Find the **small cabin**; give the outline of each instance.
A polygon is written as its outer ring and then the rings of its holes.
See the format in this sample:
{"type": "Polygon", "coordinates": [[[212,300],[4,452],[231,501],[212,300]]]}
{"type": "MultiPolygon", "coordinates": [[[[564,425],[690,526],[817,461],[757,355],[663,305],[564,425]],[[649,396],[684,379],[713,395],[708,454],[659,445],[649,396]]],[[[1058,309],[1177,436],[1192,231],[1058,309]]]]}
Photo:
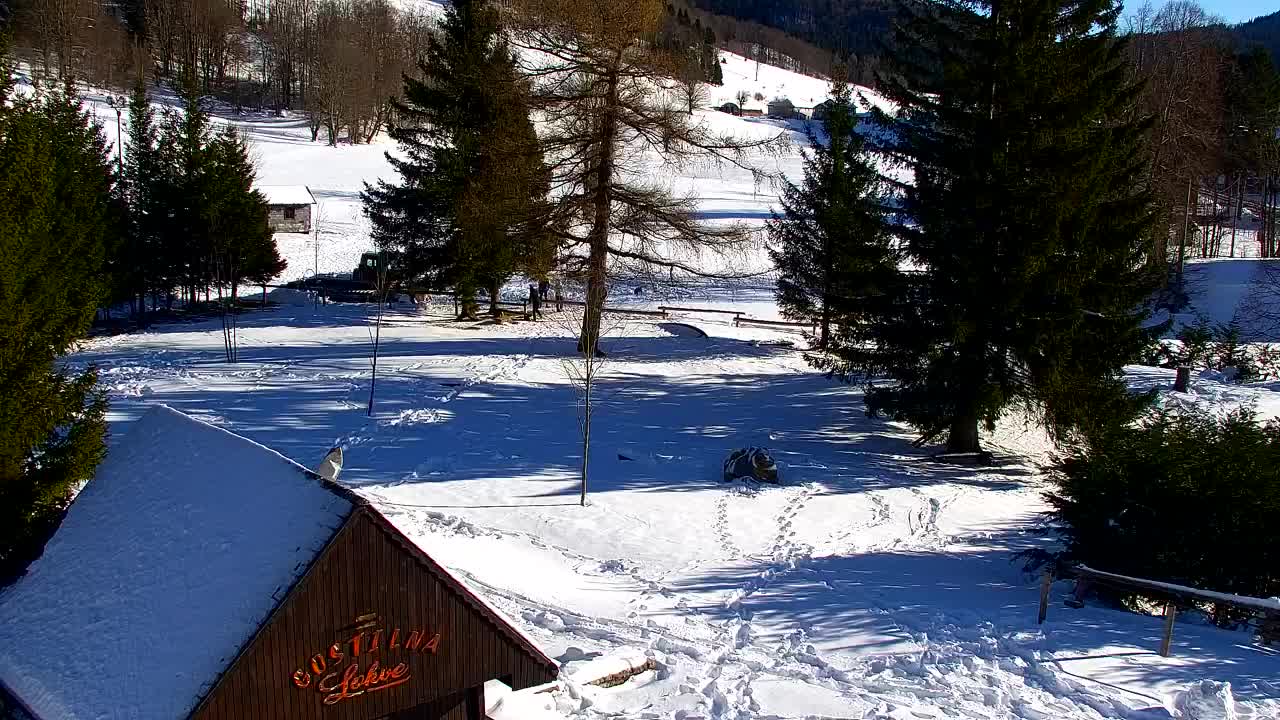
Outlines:
{"type": "Polygon", "coordinates": [[[557,679],[559,667],[503,615],[405,535],[364,498],[265,447],[164,406],[154,407],[133,423],[71,505],[62,524],[28,572],[0,595],[0,716],[37,720],[85,720],[110,717],[155,720],[228,720],[248,718],[378,720],[483,720],[489,709],[485,695],[543,685],[557,679]]]}
{"type": "Polygon", "coordinates": [[[764,115],[764,111],[759,108],[751,107],[742,107],[739,114],[744,117],[761,117],[764,115]]]}
{"type": "Polygon", "coordinates": [[[316,202],[309,188],[304,185],[266,185],[255,188],[265,196],[268,206],[268,224],[273,232],[288,233],[310,233],[312,228],[312,208],[316,202]]]}
{"type": "Polygon", "coordinates": [[[779,98],[769,102],[767,108],[767,114],[772,117],[788,119],[796,115],[796,107],[788,98],[779,98]]]}

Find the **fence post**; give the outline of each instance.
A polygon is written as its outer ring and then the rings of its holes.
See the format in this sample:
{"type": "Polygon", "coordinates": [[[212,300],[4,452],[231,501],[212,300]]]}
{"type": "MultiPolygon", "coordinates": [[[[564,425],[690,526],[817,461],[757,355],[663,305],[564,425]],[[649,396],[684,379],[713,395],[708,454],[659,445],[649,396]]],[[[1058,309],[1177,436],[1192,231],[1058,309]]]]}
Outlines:
{"type": "Polygon", "coordinates": [[[1043,574],[1041,585],[1040,599],[1038,615],[1038,624],[1043,624],[1046,618],[1049,599],[1051,588],[1053,581],[1053,575],[1051,570],[1046,569],[1043,574]]]}
{"type": "Polygon", "coordinates": [[[1176,605],[1172,601],[1165,604],[1165,615],[1164,632],[1160,649],[1160,655],[1164,657],[1169,657],[1171,653],[1171,645],[1176,613],[1176,605]]]}

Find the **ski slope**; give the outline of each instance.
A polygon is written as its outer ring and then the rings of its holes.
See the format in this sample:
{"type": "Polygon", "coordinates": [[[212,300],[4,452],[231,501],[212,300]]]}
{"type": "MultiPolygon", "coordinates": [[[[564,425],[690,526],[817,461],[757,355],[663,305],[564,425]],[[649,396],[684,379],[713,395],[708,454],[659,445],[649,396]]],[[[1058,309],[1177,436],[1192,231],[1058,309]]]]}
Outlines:
{"type": "MultiPolygon", "coordinates": [[[[219,323],[192,323],[91,340],[69,362],[97,365],[111,401],[111,444],[148,408],[160,402],[233,430],[310,466],[336,444],[345,448],[343,483],[373,501],[404,532],[498,606],[565,667],[557,692],[504,700],[503,718],[788,718],[1028,718],[1034,720],[1280,718],[1280,654],[1185,615],[1170,659],[1156,655],[1161,620],[1104,608],[1064,609],[1065,584],[1055,585],[1048,623],[1035,625],[1039,581],[1020,572],[1014,553],[1053,543],[1041,528],[1044,485],[1036,464],[1050,450],[1044,438],[1012,419],[985,440],[1003,459],[995,468],[967,468],[930,463],[907,429],[863,416],[860,391],[816,374],[794,347],[796,333],[734,327],[718,315],[683,313],[673,319],[702,329],[709,337],[678,336],[646,318],[620,322],[605,343],[611,355],[597,390],[587,507],[577,505],[582,457],[577,394],[564,369],[573,360],[574,317],[552,313],[544,323],[455,324],[444,305],[393,309],[382,329],[374,414],[364,413],[370,390],[370,308],[358,305],[315,306],[289,292],[275,293],[279,306],[241,318],[239,364],[225,364],[219,323]],[[784,481],[778,488],[720,483],[720,463],[730,450],[753,444],[773,449],[784,481]],[[639,654],[657,667],[609,690],[582,684],[597,669],[639,654]]],[[[277,234],[289,278],[350,270],[370,244],[357,197],[364,183],[391,178],[387,142],[332,148],[311,141],[303,118],[219,115],[249,134],[262,184],[308,184],[319,203],[320,231],[310,235],[277,234]]],[[[709,165],[670,169],[655,162],[651,175],[697,197],[704,218],[761,225],[777,203],[777,184],[755,184],[747,173],[709,165]]],[[[771,287],[741,283],[631,291],[620,283],[611,303],[707,305],[776,319],[771,287]]],[[[771,68],[723,52],[726,84],[711,94],[717,104],[744,90],[809,106],[826,98],[826,82],[771,68]]],[[[759,160],[777,175],[799,179],[801,124],[704,111],[700,120],[747,137],[781,133],[796,142],[788,152],[759,160]]],[[[1190,401],[1220,406],[1253,400],[1280,411],[1271,386],[1228,386],[1203,377],[1190,401]]],[[[1135,386],[1167,388],[1173,371],[1133,368],[1135,386]]],[[[115,141],[114,111],[90,97],[110,141],[115,141]]]]}

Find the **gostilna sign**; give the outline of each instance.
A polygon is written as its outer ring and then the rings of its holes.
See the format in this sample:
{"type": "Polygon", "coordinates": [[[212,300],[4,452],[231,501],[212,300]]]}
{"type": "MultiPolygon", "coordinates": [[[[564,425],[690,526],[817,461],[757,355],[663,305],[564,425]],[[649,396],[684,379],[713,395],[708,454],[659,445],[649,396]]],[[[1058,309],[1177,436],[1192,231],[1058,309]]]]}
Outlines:
{"type": "Polygon", "coordinates": [[[313,689],[322,695],[324,705],[333,705],[368,693],[389,689],[409,682],[413,676],[410,661],[415,654],[437,653],[442,635],[420,626],[407,627],[391,627],[380,620],[375,612],[356,617],[353,624],[337,633],[340,639],[313,655],[292,673],[291,680],[296,687],[303,690],[313,689]]]}

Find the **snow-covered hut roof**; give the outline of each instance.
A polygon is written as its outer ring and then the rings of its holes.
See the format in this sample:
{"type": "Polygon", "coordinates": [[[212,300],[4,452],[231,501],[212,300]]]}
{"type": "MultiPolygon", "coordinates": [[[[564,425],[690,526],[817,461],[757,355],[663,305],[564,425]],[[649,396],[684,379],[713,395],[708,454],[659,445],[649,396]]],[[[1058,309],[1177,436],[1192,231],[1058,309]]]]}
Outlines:
{"type": "Polygon", "coordinates": [[[112,450],[70,508],[61,527],[23,578],[0,594],[0,683],[39,717],[76,719],[124,716],[161,720],[185,717],[294,584],[360,501],[272,450],[163,406],[150,410],[112,450]]]}
{"type": "Polygon", "coordinates": [[[297,206],[314,204],[315,200],[308,187],[304,185],[260,185],[255,188],[264,195],[269,205],[297,206]]]}

